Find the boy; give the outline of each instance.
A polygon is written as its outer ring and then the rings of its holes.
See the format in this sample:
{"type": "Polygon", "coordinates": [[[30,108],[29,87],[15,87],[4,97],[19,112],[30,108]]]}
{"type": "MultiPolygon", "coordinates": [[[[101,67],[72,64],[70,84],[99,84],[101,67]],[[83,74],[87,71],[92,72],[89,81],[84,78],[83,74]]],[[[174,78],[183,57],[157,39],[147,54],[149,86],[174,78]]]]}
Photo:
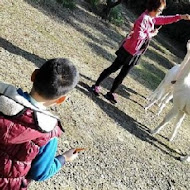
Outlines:
{"type": "Polygon", "coordinates": [[[0,164],[0,190],[26,190],[30,180],[42,181],[51,177],[64,165],[66,161],[72,161],[77,157],[77,153],[74,153],[75,149],[70,149],[62,155],[56,156],[57,144],[57,139],[63,130],[57,117],[46,111],[46,107],[62,103],[66,97],[65,95],[75,87],[78,82],[79,74],[76,68],[69,60],[60,58],[50,60],[44,63],[41,68],[34,71],[31,77],[33,84],[33,86],[30,93],[24,92],[20,89],[16,89],[14,86],[2,83],[0,83],[0,164]]]}

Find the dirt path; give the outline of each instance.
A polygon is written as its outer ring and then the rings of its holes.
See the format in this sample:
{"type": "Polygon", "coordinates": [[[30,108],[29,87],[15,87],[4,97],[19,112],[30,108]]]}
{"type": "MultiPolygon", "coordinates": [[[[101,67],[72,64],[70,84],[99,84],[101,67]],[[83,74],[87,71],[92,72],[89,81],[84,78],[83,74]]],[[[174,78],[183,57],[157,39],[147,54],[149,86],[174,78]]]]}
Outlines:
{"type": "MultiPolygon", "coordinates": [[[[158,36],[151,44],[149,50],[143,58],[140,65],[133,70],[118,90],[119,103],[115,106],[106,101],[102,94],[98,99],[89,93],[87,89],[96,79],[101,71],[109,65],[115,57],[114,52],[118,48],[118,44],[129,29],[130,23],[134,21],[135,17],[130,11],[126,10],[126,18],[129,19],[125,27],[126,31],[120,29],[106,23],[86,9],[86,4],[80,0],[74,13],[60,7],[49,0],[49,7],[27,0],[0,0],[0,7],[0,46],[0,80],[11,83],[26,90],[31,88],[30,75],[33,70],[47,59],[55,57],[69,57],[75,60],[81,74],[81,79],[77,89],[73,91],[72,95],[62,107],[52,109],[63,121],[66,132],[64,137],[60,139],[58,155],[71,147],[85,147],[89,149],[74,162],[65,166],[57,175],[43,183],[32,183],[30,190],[40,189],[55,190],[125,190],[185,190],[190,189],[190,165],[181,163],[175,158],[185,153],[190,152],[189,120],[185,121],[174,142],[170,144],[166,139],[170,133],[171,129],[167,129],[160,135],[153,137],[147,132],[149,128],[154,128],[161,120],[168,109],[158,118],[152,119],[156,111],[156,107],[145,116],[143,108],[145,98],[159,83],[168,68],[180,60],[172,53],[177,51],[167,41],[163,36],[158,36]]],[[[105,94],[115,75],[113,75],[102,84],[102,93],[105,94]]]]}

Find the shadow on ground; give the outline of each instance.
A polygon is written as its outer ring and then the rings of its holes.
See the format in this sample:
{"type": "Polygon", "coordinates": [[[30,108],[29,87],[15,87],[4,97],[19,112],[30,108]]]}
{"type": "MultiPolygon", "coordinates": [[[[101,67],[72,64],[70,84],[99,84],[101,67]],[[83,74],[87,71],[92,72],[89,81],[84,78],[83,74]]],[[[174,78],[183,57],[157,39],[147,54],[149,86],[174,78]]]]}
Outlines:
{"type": "MultiPolygon", "coordinates": [[[[146,99],[146,97],[140,94],[134,90],[130,88],[127,88],[125,85],[121,84],[118,88],[116,93],[123,97],[127,99],[130,99],[130,94],[134,94],[140,96],[145,99],[146,99]]],[[[113,83],[114,79],[110,77],[106,78],[103,82],[102,80],[101,86],[109,91],[110,90],[113,83]]],[[[94,84],[96,81],[92,79],[91,78],[84,75],[85,74],[80,74],[80,75],[82,78],[87,80],[94,84]]]]}
{"type": "Polygon", "coordinates": [[[160,141],[159,141],[154,137],[149,134],[149,129],[144,125],[135,120],[131,117],[127,115],[112,104],[105,101],[100,97],[95,96],[90,92],[90,87],[86,84],[85,83],[80,81],[77,87],[78,90],[87,96],[95,102],[108,116],[114,120],[114,122],[118,123],[118,125],[122,127],[130,133],[138,138],[143,141],[145,141],[149,143],[159,149],[164,153],[169,155],[175,159],[176,159],[180,158],[175,154],[179,155],[179,153],[169,147],[165,144],[160,141]]]}
{"type": "Polygon", "coordinates": [[[140,65],[133,68],[130,73],[129,73],[132,78],[137,81],[141,84],[147,88],[151,90],[155,90],[159,84],[163,79],[165,75],[165,73],[161,70],[156,67],[156,65],[152,64],[141,59],[140,61],[140,65]]]}
{"type": "Polygon", "coordinates": [[[52,15],[59,19],[55,21],[59,21],[64,22],[74,28],[85,36],[86,36],[92,40],[92,41],[105,46],[113,47],[114,43],[119,41],[118,40],[118,39],[122,40],[123,36],[116,32],[113,27],[102,20],[102,19],[98,18],[84,9],[87,7],[85,2],[75,2],[78,4],[80,3],[80,6],[78,6],[73,10],[75,11],[71,11],[63,7],[57,3],[51,1],[47,1],[45,2],[42,0],[36,1],[28,0],[24,0],[28,3],[34,7],[39,9],[42,12],[49,17],[53,18],[52,15]],[[92,35],[91,31],[85,30],[82,26],[82,24],[88,25],[91,28],[97,30],[104,36],[106,36],[106,38],[100,38],[100,39],[93,35],[92,35]],[[92,22],[93,20],[97,22],[92,22]]]}
{"type": "Polygon", "coordinates": [[[20,56],[21,56],[27,60],[33,63],[38,67],[40,67],[46,60],[42,58],[37,55],[30,53],[16,46],[12,43],[5,39],[0,37],[0,47],[1,47],[6,50],[13,54],[20,56]]]}

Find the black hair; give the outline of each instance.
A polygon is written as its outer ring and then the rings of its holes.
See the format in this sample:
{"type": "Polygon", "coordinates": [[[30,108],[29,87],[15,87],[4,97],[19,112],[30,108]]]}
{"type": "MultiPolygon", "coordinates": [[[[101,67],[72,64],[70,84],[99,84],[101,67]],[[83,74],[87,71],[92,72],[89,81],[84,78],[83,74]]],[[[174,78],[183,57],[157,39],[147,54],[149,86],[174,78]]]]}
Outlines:
{"type": "Polygon", "coordinates": [[[166,0],[148,0],[147,2],[147,6],[146,7],[149,12],[153,11],[157,11],[162,4],[164,4],[166,7],[166,0]]]}
{"type": "Polygon", "coordinates": [[[56,99],[70,91],[77,85],[79,78],[79,73],[77,69],[72,63],[70,60],[63,58],[55,58],[57,59],[52,59],[45,62],[35,75],[33,86],[34,90],[41,96],[44,98],[49,99],[56,99]]]}

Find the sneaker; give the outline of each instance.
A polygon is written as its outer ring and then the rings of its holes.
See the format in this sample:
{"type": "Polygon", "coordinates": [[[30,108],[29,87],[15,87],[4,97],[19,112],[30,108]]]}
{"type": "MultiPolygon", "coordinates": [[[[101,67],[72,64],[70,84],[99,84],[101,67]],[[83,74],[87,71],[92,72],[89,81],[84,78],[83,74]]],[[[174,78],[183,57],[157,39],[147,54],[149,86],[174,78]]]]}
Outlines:
{"type": "Polygon", "coordinates": [[[116,104],[117,102],[116,98],[116,94],[115,93],[107,92],[106,96],[105,96],[111,103],[116,104]]]}
{"type": "Polygon", "coordinates": [[[100,90],[100,86],[92,85],[91,90],[96,96],[99,96],[100,90]]]}

